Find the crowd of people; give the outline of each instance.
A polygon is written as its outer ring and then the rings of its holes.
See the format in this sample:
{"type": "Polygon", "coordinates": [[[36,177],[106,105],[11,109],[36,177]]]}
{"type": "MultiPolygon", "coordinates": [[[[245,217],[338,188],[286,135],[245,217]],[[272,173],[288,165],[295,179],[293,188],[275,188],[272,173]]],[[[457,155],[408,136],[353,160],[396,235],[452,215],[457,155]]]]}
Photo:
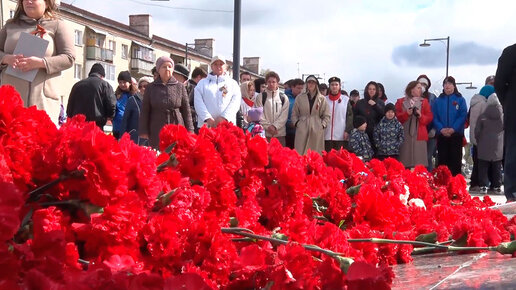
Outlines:
{"type": "Polygon", "coordinates": [[[233,123],[252,135],[262,136],[269,141],[273,138],[302,155],[309,150],[320,152],[343,148],[349,150],[364,160],[394,158],[410,169],[418,165],[425,166],[430,172],[435,166],[446,165],[454,175],[462,173],[463,148],[466,142],[464,131],[469,125],[474,165],[471,177],[471,190],[486,193],[490,190],[501,194],[503,149],[503,113],[501,104],[495,92],[493,75],[487,78],[485,86],[472,98],[469,110],[452,76],[446,77],[442,84],[442,92],[438,97],[430,92],[431,81],[424,73],[406,85],[404,96],[388,104],[385,88],[381,83],[371,81],[366,84],[362,99],[358,90],[352,90],[349,94],[341,88],[340,77],[331,77],[325,85],[313,74],[304,79],[291,79],[282,84],[279,75],[271,70],[262,78],[252,80],[250,73],[242,72],[238,83],[226,74],[227,66],[223,56],[212,57],[210,74],[200,68],[195,68],[191,75],[185,66],[176,63],[169,57],[164,56],[159,58],[153,71],[154,78],[144,77],[137,81],[133,79],[128,71],[119,72],[118,86],[114,92],[103,79],[105,72],[100,64],[93,65],[88,78],[75,84],[70,95],[67,111],[68,116],[83,114],[102,128],[108,119],[112,119],[114,137],[119,138],[127,132],[135,143],[157,148],[159,144],[159,132],[165,124],[183,124],[190,132],[197,132],[203,126],[214,127],[225,121],[233,123]]]}
{"type": "MultiPolygon", "coordinates": [[[[306,154],[308,150],[319,152],[343,148],[353,152],[364,160],[392,158],[398,159],[408,169],[422,164],[432,171],[435,165],[446,165],[454,175],[461,173],[463,149],[465,143],[464,128],[470,127],[470,139],[474,164],[469,190],[485,193],[489,190],[500,193],[503,181],[508,202],[516,199],[516,152],[508,149],[516,147],[515,115],[502,114],[516,105],[516,44],[505,49],[499,60],[496,76],[488,76],[484,87],[472,98],[469,109],[452,76],[447,76],[442,83],[442,92],[438,97],[430,92],[431,80],[424,74],[407,83],[404,96],[389,104],[385,88],[381,83],[371,81],[365,86],[362,99],[357,89],[348,93],[341,88],[341,81],[336,75],[323,84],[317,76],[311,75],[304,79],[291,79],[281,84],[279,74],[270,70],[264,77],[252,80],[250,73],[242,73],[238,83],[226,74],[227,66],[224,56],[214,56],[210,63],[211,70],[209,74],[201,68],[195,68],[191,74],[188,68],[166,56],[158,58],[151,76],[135,80],[128,71],[119,72],[116,90],[104,80],[105,74],[104,68],[99,62],[93,65],[87,78],[76,83],[71,90],[66,112],[69,117],[82,114],[102,128],[111,120],[113,127],[113,136],[118,139],[126,132],[135,143],[155,148],[159,147],[159,131],[167,124],[179,124],[196,133],[203,126],[214,127],[223,122],[231,122],[252,135],[261,136],[268,139],[275,138],[284,146],[294,149],[300,154],[306,154]]],[[[52,0],[19,1],[13,17],[0,31],[0,57],[2,66],[15,68],[23,72],[37,70],[36,76],[30,81],[15,77],[2,70],[0,83],[13,85],[19,92],[25,105],[45,110],[56,124],[64,119],[59,114],[59,76],[62,71],[72,66],[74,61],[73,35],[64,22],[56,17],[57,4],[52,0]],[[27,32],[47,40],[50,44],[42,57],[29,57],[13,54],[20,32],[27,32]]]]}

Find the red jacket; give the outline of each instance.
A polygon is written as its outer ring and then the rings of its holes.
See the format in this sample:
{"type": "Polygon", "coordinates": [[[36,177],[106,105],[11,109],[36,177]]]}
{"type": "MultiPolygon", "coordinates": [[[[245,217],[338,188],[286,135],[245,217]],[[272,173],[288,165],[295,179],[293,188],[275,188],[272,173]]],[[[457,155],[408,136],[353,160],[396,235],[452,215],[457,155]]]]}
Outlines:
{"type": "MultiPolygon", "coordinates": [[[[417,140],[421,140],[428,141],[428,136],[427,125],[431,123],[433,119],[433,114],[431,110],[430,106],[427,100],[423,98],[421,108],[421,116],[419,119],[418,132],[417,136],[417,140]]],[[[405,98],[401,98],[397,100],[395,106],[396,112],[396,116],[400,123],[403,124],[409,120],[409,116],[403,105],[405,98]]]]}

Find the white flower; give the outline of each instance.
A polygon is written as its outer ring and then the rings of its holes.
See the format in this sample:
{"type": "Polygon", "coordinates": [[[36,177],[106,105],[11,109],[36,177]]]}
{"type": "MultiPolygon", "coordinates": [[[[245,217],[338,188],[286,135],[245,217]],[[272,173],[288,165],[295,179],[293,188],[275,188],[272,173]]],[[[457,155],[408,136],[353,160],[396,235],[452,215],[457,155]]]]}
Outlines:
{"type": "Polygon", "coordinates": [[[426,209],[426,207],[423,201],[424,200],[422,200],[418,198],[414,198],[412,199],[408,202],[409,206],[414,207],[420,207],[426,209]]]}
{"type": "Polygon", "coordinates": [[[400,194],[400,201],[405,205],[407,205],[408,199],[410,195],[409,187],[406,185],[404,185],[405,190],[405,194],[400,194]]]}

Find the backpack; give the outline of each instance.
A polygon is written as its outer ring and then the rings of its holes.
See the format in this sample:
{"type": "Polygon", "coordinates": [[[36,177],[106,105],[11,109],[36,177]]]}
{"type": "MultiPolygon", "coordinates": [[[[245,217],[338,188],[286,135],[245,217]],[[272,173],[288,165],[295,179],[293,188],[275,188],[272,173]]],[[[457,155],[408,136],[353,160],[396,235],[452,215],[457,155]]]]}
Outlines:
{"type": "MultiPolygon", "coordinates": [[[[283,106],[286,100],[286,95],[284,93],[280,92],[279,91],[279,95],[281,100],[282,106],[283,106]]],[[[262,92],[262,106],[264,106],[267,96],[267,94],[264,90],[264,92],[262,92]]]]}

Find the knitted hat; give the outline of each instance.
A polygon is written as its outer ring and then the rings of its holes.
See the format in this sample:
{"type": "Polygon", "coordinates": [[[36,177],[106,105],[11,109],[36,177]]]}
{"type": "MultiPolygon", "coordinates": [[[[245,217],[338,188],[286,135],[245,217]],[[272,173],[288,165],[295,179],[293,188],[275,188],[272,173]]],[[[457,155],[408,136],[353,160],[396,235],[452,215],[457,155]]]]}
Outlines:
{"type": "Polygon", "coordinates": [[[89,75],[96,73],[103,77],[105,77],[105,70],[101,63],[95,63],[91,68],[89,75]]]}
{"type": "Polygon", "coordinates": [[[167,62],[170,62],[172,65],[173,66],[175,65],[173,60],[170,57],[166,56],[160,56],[156,61],[156,70],[159,72],[160,69],[163,64],[167,62]]]}
{"type": "Polygon", "coordinates": [[[487,98],[492,94],[495,92],[495,88],[491,85],[486,85],[482,87],[479,93],[481,95],[487,98]]]}
{"type": "Polygon", "coordinates": [[[132,79],[131,81],[131,76],[129,72],[130,71],[123,71],[119,73],[117,80],[120,81],[125,81],[131,83],[132,79]]]}
{"type": "Polygon", "coordinates": [[[248,111],[248,115],[250,119],[252,122],[256,122],[260,121],[261,117],[263,113],[263,107],[255,107],[257,108],[253,108],[248,111]]]}
{"type": "Polygon", "coordinates": [[[395,105],[391,103],[389,103],[385,106],[384,113],[387,113],[389,111],[394,111],[395,113],[395,105]]]}
{"type": "Polygon", "coordinates": [[[181,64],[176,64],[174,67],[174,72],[178,74],[183,76],[188,79],[189,77],[189,73],[190,73],[187,67],[181,64]]]}
{"type": "Polygon", "coordinates": [[[355,116],[353,120],[353,124],[354,128],[358,128],[363,125],[363,124],[367,122],[365,117],[358,115],[356,116],[355,116]]]}
{"type": "Polygon", "coordinates": [[[423,74],[419,76],[418,76],[417,80],[419,83],[423,83],[427,85],[427,88],[430,88],[431,86],[431,82],[427,75],[423,74]]]}
{"type": "Polygon", "coordinates": [[[319,82],[317,78],[313,75],[309,75],[306,79],[305,82],[313,81],[317,83],[318,86],[319,84],[319,82]]]}
{"type": "Polygon", "coordinates": [[[149,83],[149,84],[153,82],[155,80],[151,77],[146,76],[142,77],[138,80],[138,87],[140,87],[141,83],[145,82],[149,83]]]}

